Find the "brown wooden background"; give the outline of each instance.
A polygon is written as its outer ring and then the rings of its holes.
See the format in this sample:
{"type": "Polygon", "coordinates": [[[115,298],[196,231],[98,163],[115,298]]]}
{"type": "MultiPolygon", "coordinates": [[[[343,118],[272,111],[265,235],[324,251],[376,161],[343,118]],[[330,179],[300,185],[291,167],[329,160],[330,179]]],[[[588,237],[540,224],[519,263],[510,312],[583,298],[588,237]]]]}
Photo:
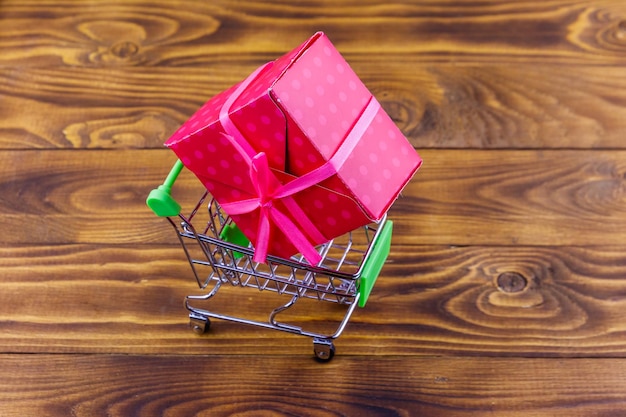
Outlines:
{"type": "MultiPolygon", "coordinates": [[[[0,416],[217,416],[221,415],[422,416],[619,416],[626,412],[626,3],[621,0],[467,1],[282,0],[278,1],[119,1],[1,0],[0,13],[0,416]],[[425,165],[390,212],[397,226],[391,256],[365,310],[358,310],[337,345],[337,357],[325,366],[314,362],[309,339],[216,321],[209,335],[198,337],[189,331],[182,299],[197,289],[171,229],[144,206],[145,195],[164,178],[175,158],[161,143],[207,99],[247,76],[255,67],[290,50],[317,30],[324,30],[425,159],[425,165]]],[[[265,307],[264,298],[247,294],[231,301],[265,307]]],[[[196,183],[183,177],[177,191],[183,201],[196,183]]]]}

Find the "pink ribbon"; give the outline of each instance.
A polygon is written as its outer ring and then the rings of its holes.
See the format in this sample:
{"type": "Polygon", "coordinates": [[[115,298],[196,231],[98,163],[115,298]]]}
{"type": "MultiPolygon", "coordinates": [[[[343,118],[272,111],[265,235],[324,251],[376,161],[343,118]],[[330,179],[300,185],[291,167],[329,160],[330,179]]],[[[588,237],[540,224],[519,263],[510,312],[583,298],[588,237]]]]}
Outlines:
{"type": "Polygon", "coordinates": [[[249,166],[249,174],[257,195],[255,198],[222,204],[222,208],[230,215],[246,214],[259,209],[260,213],[254,257],[255,262],[266,262],[270,236],[271,223],[277,226],[311,265],[315,265],[320,262],[321,256],[310,242],[309,238],[315,242],[323,242],[325,238],[292,197],[296,193],[315,185],[336,174],[352,152],[380,109],[379,103],[372,97],[363,112],[334,155],[323,165],[283,185],[276,177],[270,168],[265,152],[256,153],[244,136],[229,117],[231,106],[249,85],[272,63],[268,63],[258,69],[242,82],[226,101],[220,110],[220,121],[226,133],[224,135],[237,150],[249,166]],[[279,200],[282,202],[297,222],[299,227],[284,213],[274,203],[279,200]],[[304,234],[302,230],[307,232],[309,239],[304,234]]]}

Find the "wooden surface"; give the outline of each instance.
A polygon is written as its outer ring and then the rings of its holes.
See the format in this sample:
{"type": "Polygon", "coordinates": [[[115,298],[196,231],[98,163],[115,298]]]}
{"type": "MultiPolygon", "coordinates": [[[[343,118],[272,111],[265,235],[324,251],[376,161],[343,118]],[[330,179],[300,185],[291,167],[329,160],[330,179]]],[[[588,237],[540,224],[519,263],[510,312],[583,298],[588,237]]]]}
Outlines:
{"type": "MultiPolygon", "coordinates": [[[[626,414],[626,5],[622,0],[486,1],[226,1],[222,2],[3,0],[0,6],[0,416],[217,416],[221,415],[424,416],[618,416],[626,414]],[[173,231],[144,206],[146,194],[163,180],[175,158],[162,144],[204,101],[248,75],[255,67],[290,50],[317,30],[324,30],[424,158],[424,166],[389,213],[396,225],[391,255],[365,309],[357,310],[337,345],[337,356],[327,365],[313,361],[309,338],[216,321],[208,335],[196,336],[188,329],[183,297],[198,291],[173,231]]],[[[242,311],[271,305],[259,292],[231,294],[227,304],[242,311]]],[[[184,175],[175,188],[182,202],[192,201],[197,182],[184,175]]],[[[315,310],[301,320],[316,321],[315,310]]]]}

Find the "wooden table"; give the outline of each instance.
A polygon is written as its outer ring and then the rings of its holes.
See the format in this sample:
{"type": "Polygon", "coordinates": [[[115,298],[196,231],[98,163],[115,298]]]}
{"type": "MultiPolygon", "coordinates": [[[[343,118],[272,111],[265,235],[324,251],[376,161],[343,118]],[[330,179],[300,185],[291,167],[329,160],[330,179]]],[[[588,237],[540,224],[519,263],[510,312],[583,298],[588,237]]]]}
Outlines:
{"type": "MultiPolygon", "coordinates": [[[[0,416],[212,416],[227,415],[616,416],[626,412],[626,6],[622,0],[517,2],[361,1],[213,1],[208,2],[4,0],[0,6],[0,416]],[[392,252],[366,308],[357,310],[337,346],[337,355],[328,365],[314,362],[309,338],[217,321],[207,335],[197,337],[189,329],[183,297],[198,290],[172,229],[144,206],[147,193],[163,179],[176,158],[161,144],[207,99],[247,76],[254,68],[289,51],[317,30],[324,30],[425,159],[424,166],[389,213],[396,226],[392,252]]],[[[236,308],[246,302],[262,307],[267,305],[255,291],[231,302],[236,308]]],[[[187,177],[178,191],[183,198],[195,182],[187,177]]]]}

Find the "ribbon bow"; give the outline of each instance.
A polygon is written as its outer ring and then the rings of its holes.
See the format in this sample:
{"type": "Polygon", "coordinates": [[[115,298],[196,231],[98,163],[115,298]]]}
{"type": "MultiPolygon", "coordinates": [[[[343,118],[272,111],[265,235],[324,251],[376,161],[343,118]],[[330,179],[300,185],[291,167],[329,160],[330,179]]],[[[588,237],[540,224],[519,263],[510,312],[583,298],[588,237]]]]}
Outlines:
{"type": "Polygon", "coordinates": [[[285,214],[281,211],[276,203],[280,199],[290,212],[294,214],[300,223],[316,241],[321,242],[325,239],[290,195],[293,193],[289,190],[282,186],[269,167],[266,154],[262,152],[251,158],[249,173],[257,194],[256,198],[221,204],[225,211],[232,215],[249,213],[259,209],[260,213],[257,235],[257,241],[253,258],[254,262],[265,262],[268,250],[270,235],[270,221],[278,227],[308,262],[315,266],[322,258],[298,226],[285,214]]]}

